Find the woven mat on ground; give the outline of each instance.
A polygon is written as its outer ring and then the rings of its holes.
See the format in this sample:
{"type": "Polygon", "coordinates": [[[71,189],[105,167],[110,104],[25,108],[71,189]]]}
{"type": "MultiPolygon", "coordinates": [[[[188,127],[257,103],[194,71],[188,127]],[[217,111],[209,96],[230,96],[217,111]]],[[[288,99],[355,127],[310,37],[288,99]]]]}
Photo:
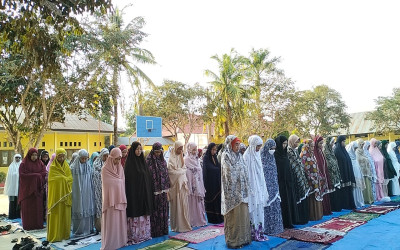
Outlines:
{"type": "Polygon", "coordinates": [[[328,248],[328,246],[326,245],[308,242],[304,242],[295,240],[288,240],[273,248],[271,249],[276,250],[289,250],[287,249],[294,250],[305,250],[303,249],[312,250],[322,250],[328,248]]]}
{"type": "Polygon", "coordinates": [[[174,236],[170,236],[170,238],[187,241],[191,243],[195,243],[196,244],[216,237],[224,234],[224,229],[223,227],[215,226],[208,226],[192,231],[178,234],[174,236]]]}
{"type": "Polygon", "coordinates": [[[330,244],[343,238],[343,236],[335,235],[336,234],[323,233],[319,233],[310,231],[293,229],[288,229],[281,233],[276,236],[279,237],[287,239],[293,239],[302,241],[319,243],[326,244],[330,244]]]}
{"type": "Polygon", "coordinates": [[[366,221],[360,221],[350,220],[338,218],[332,218],[332,219],[322,223],[312,226],[312,228],[322,229],[327,230],[332,230],[341,232],[346,233],[353,229],[366,223],[366,221]]]}
{"type": "Polygon", "coordinates": [[[35,237],[39,239],[42,238],[46,238],[47,236],[47,228],[42,229],[36,230],[25,231],[26,233],[35,237]]]}
{"type": "Polygon", "coordinates": [[[384,202],[378,205],[381,206],[387,206],[400,207],[400,202],[397,202],[392,201],[388,202],[384,202]]]}
{"type": "Polygon", "coordinates": [[[168,239],[168,240],[149,246],[139,249],[142,250],[171,250],[180,249],[188,245],[189,244],[188,242],[172,239],[168,239]]]}
{"type": "Polygon", "coordinates": [[[368,221],[372,219],[374,219],[380,216],[379,214],[367,213],[363,213],[351,212],[351,213],[344,215],[338,217],[341,219],[349,220],[362,221],[368,221]]]}
{"type": "Polygon", "coordinates": [[[383,214],[386,214],[397,209],[397,207],[384,206],[372,205],[371,206],[363,209],[356,210],[356,212],[365,213],[383,214]]]}
{"type": "Polygon", "coordinates": [[[91,234],[84,237],[80,237],[74,238],[68,240],[64,240],[60,242],[51,243],[51,246],[61,249],[78,249],[89,245],[94,243],[98,243],[101,242],[101,236],[99,233],[98,235],[94,234],[91,234]]]}

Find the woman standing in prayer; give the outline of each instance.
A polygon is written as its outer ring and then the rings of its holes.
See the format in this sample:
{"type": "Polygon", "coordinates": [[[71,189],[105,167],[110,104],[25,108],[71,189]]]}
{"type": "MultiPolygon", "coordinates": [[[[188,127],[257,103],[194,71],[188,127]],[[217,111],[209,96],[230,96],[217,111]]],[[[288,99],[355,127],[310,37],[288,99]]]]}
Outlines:
{"type": "Polygon", "coordinates": [[[355,179],[353,170],[352,166],[352,162],[345,148],[345,142],[346,138],[344,135],[340,135],[336,140],[334,152],[339,166],[342,183],[338,194],[340,203],[342,209],[354,209],[355,207],[354,198],[352,190],[352,186],[355,185],[355,179]]]}
{"type": "Polygon", "coordinates": [[[299,221],[299,216],[296,204],[296,189],[295,178],[293,177],[290,162],[288,158],[287,149],[288,141],[286,137],[281,135],[275,139],[276,146],[276,150],[274,153],[274,157],[276,161],[278,175],[279,191],[281,199],[281,208],[282,214],[283,224],[285,228],[293,228],[294,221],[299,221]]]}
{"type": "Polygon", "coordinates": [[[168,199],[168,194],[170,186],[170,182],[168,174],[167,164],[163,156],[162,148],[162,144],[158,142],[153,144],[151,151],[146,159],[146,164],[150,171],[152,178],[153,190],[154,210],[150,217],[151,231],[151,238],[159,237],[164,235],[168,235],[169,204],[168,199]]]}
{"type": "Polygon", "coordinates": [[[224,219],[221,213],[221,167],[216,155],[217,147],[215,143],[210,143],[207,149],[203,159],[203,173],[204,185],[206,190],[205,197],[205,209],[207,214],[207,218],[209,223],[218,224],[222,223],[224,219]]]}
{"type": "Polygon", "coordinates": [[[153,211],[153,195],[152,176],[148,167],[146,166],[141,144],[135,140],[131,145],[124,169],[125,173],[125,185],[127,204],[126,210],[128,219],[128,244],[136,244],[151,239],[150,216],[153,211]]]}
{"type": "Polygon", "coordinates": [[[337,212],[342,210],[339,192],[338,190],[340,189],[341,185],[341,180],[340,171],[337,160],[333,151],[334,138],[332,137],[327,137],[324,148],[323,150],[326,161],[328,172],[330,178],[328,180],[328,189],[333,191],[329,194],[331,208],[332,210],[337,212]]]}
{"type": "Polygon", "coordinates": [[[107,159],[109,154],[109,150],[106,148],[101,149],[101,150],[99,155],[93,164],[92,185],[93,186],[95,202],[95,227],[98,233],[101,231],[101,227],[102,205],[102,189],[101,170],[107,159]]]}
{"type": "Polygon", "coordinates": [[[376,188],[376,198],[378,201],[385,197],[384,191],[385,187],[384,188],[385,183],[384,176],[384,169],[383,171],[384,163],[384,158],[377,145],[378,141],[374,138],[373,137],[370,141],[371,146],[370,144],[369,152],[372,158],[373,159],[377,177],[375,186],[376,188]]]}
{"type": "Polygon", "coordinates": [[[203,175],[198,156],[197,146],[194,142],[190,142],[187,146],[187,153],[184,158],[184,163],[187,168],[186,174],[188,182],[189,195],[188,198],[190,216],[190,222],[192,227],[196,227],[208,225],[205,216],[205,210],[204,203],[205,191],[203,179],[203,175]]]}
{"type": "Polygon", "coordinates": [[[44,215],[44,194],[46,181],[45,179],[47,174],[46,169],[42,162],[38,158],[38,150],[31,147],[20,165],[19,170],[19,180],[18,203],[20,204],[21,214],[23,229],[27,230],[42,229],[44,220],[43,213],[44,215]]]}
{"type": "Polygon", "coordinates": [[[363,147],[364,147],[364,141],[361,139],[359,139],[355,142],[358,144],[358,148],[356,150],[356,158],[360,168],[363,178],[365,185],[365,189],[363,189],[363,193],[364,201],[367,204],[372,204],[374,201],[374,196],[373,198],[371,179],[372,181],[372,176],[370,162],[367,156],[365,155],[363,147]]]}
{"type": "Polygon", "coordinates": [[[48,151],[44,150],[43,150],[40,155],[40,159],[43,163],[46,167],[48,163],[49,163],[50,159],[48,151]]]}
{"type": "Polygon", "coordinates": [[[128,154],[128,150],[126,146],[122,144],[122,145],[119,146],[120,151],[121,149],[122,156],[121,160],[121,164],[124,168],[125,164],[128,154]]]}
{"type": "Polygon", "coordinates": [[[240,148],[239,152],[243,155],[246,150],[246,145],[244,143],[240,143],[240,148]]]}
{"type": "Polygon", "coordinates": [[[168,172],[170,180],[170,189],[169,193],[170,209],[170,218],[171,230],[175,232],[184,232],[191,231],[189,212],[188,198],[189,192],[186,173],[187,169],[184,163],[183,154],[183,144],[177,140],[171,150],[169,159],[168,164],[168,172]]]}
{"type": "Polygon", "coordinates": [[[334,191],[334,186],[332,185],[330,186],[331,182],[326,160],[325,156],[323,152],[323,144],[324,140],[322,136],[317,135],[314,139],[314,143],[315,145],[314,150],[314,154],[317,161],[317,165],[320,172],[322,176],[322,180],[325,180],[327,189],[325,193],[326,194],[322,194],[323,202],[322,200],[323,210],[323,215],[331,215],[332,213],[329,194],[330,193],[334,191]]]}
{"type": "Polygon", "coordinates": [[[276,142],[272,139],[268,139],[265,144],[261,151],[261,159],[263,167],[264,176],[267,188],[269,194],[269,198],[266,205],[267,205],[264,209],[264,233],[268,235],[276,235],[284,231],[283,227],[281,207],[281,198],[279,193],[279,189],[277,167],[276,162],[274,157],[274,153],[276,149],[276,142]]]}
{"type": "Polygon", "coordinates": [[[4,194],[8,196],[9,200],[9,208],[8,217],[9,219],[13,219],[20,218],[20,210],[18,204],[18,200],[19,178],[19,169],[21,162],[21,156],[20,154],[16,154],[13,161],[10,165],[8,169],[7,177],[5,183],[4,190],[4,194]]]}
{"type": "Polygon", "coordinates": [[[263,171],[263,166],[262,166],[260,150],[262,146],[263,142],[261,138],[257,135],[253,135],[248,138],[249,145],[245,152],[243,156],[245,164],[248,169],[250,190],[252,190],[248,197],[248,205],[251,223],[255,226],[256,230],[259,226],[261,224],[263,233],[264,231],[264,206],[266,208],[269,197],[264,176],[263,171]]]}
{"type": "Polygon", "coordinates": [[[354,174],[355,178],[355,187],[353,187],[353,195],[356,207],[358,208],[363,206],[365,205],[363,195],[363,190],[365,189],[365,185],[363,175],[361,171],[360,166],[356,158],[356,151],[358,147],[358,146],[357,142],[351,142],[346,148],[347,151],[351,160],[354,174]]]}
{"type": "Polygon", "coordinates": [[[393,195],[400,195],[400,189],[399,182],[400,172],[399,174],[400,169],[400,165],[397,159],[396,155],[395,150],[397,147],[396,143],[394,142],[390,142],[388,146],[387,154],[388,152],[388,154],[394,169],[396,174],[392,180],[392,191],[393,195]]]}
{"type": "Polygon", "coordinates": [[[71,159],[68,163],[70,164],[68,165],[72,165],[72,164],[78,157],[78,152],[74,152],[71,157],[71,159]]]}
{"type": "Polygon", "coordinates": [[[224,216],[224,224],[225,240],[228,248],[238,248],[251,243],[251,232],[248,205],[248,193],[251,192],[249,185],[247,168],[244,163],[242,155],[240,152],[240,141],[235,135],[229,135],[225,141],[225,149],[222,155],[221,161],[222,171],[222,188],[221,211],[224,216]]]}
{"type": "Polygon", "coordinates": [[[323,195],[327,193],[327,188],[326,179],[324,179],[317,165],[317,161],[314,154],[314,149],[315,145],[313,140],[309,139],[310,140],[306,140],[301,153],[300,156],[306,172],[306,176],[308,180],[310,188],[309,207],[310,220],[315,221],[320,220],[323,215],[323,205],[322,207],[323,195]]]}
{"type": "Polygon", "coordinates": [[[98,158],[99,154],[98,152],[93,152],[89,160],[89,164],[93,167],[95,160],[98,158]]]}
{"type": "Polygon", "coordinates": [[[363,148],[365,156],[368,158],[372,176],[371,181],[372,190],[373,196],[373,200],[376,201],[377,199],[376,187],[377,177],[374,160],[373,159],[369,151],[370,147],[370,142],[368,141],[367,140],[364,144],[363,148]]]}
{"type": "Polygon", "coordinates": [[[47,241],[52,242],[61,241],[70,238],[71,222],[72,188],[73,179],[70,168],[66,160],[66,151],[62,148],[58,148],[56,151],[56,158],[51,165],[48,177],[48,216],[47,241]]]}
{"type": "Polygon", "coordinates": [[[400,189],[397,176],[400,175],[396,171],[387,150],[389,142],[390,141],[384,140],[382,142],[382,146],[381,151],[384,157],[385,161],[384,170],[385,176],[385,180],[387,180],[388,184],[388,195],[390,196],[399,195],[400,193],[400,189]]]}
{"type": "Polygon", "coordinates": [[[398,162],[400,163],[400,154],[399,149],[400,145],[400,141],[395,141],[397,148],[396,147],[395,152],[398,162]]]}
{"type": "Polygon", "coordinates": [[[72,231],[75,236],[82,236],[87,235],[93,232],[94,226],[94,213],[95,215],[94,197],[92,185],[92,175],[93,169],[89,162],[89,154],[85,149],[81,149],[78,153],[78,157],[76,161],[71,165],[71,170],[73,179],[72,192],[72,231]]]}
{"type": "Polygon", "coordinates": [[[306,178],[304,166],[296,148],[299,146],[300,138],[296,135],[291,135],[288,140],[287,153],[291,168],[291,172],[295,182],[295,191],[298,216],[295,217],[294,224],[304,224],[308,223],[309,219],[309,204],[308,197],[310,189],[307,178],[306,178]]]}
{"type": "Polygon", "coordinates": [[[120,248],[126,245],[128,237],[127,236],[127,219],[126,215],[127,201],[125,193],[125,179],[124,170],[121,164],[122,153],[118,147],[111,150],[111,151],[101,171],[102,187],[103,192],[102,213],[101,250],[112,250],[120,248]]]}

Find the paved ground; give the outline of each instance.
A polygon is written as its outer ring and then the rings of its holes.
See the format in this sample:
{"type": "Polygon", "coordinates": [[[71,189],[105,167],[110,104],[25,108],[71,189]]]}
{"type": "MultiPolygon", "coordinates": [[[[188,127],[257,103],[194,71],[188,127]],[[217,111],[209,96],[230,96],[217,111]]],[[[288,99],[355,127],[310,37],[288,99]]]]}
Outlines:
{"type": "Polygon", "coordinates": [[[9,205],[8,196],[4,195],[5,194],[0,194],[0,214],[8,214],[8,207],[9,205]]]}

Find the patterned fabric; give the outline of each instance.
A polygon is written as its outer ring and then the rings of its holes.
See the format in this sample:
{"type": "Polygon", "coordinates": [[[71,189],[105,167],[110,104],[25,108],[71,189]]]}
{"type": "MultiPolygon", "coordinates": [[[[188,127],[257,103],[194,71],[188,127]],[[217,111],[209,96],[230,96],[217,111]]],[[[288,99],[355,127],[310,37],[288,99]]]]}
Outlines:
{"type": "Polygon", "coordinates": [[[187,241],[191,243],[197,244],[205,241],[219,236],[224,234],[224,229],[223,227],[215,226],[208,226],[193,231],[182,233],[172,236],[170,236],[170,238],[187,241]]]}
{"type": "Polygon", "coordinates": [[[368,221],[376,218],[380,216],[379,214],[367,213],[363,213],[351,212],[351,213],[344,215],[343,215],[338,218],[343,219],[349,220],[362,221],[368,221]]]}
{"type": "Polygon", "coordinates": [[[128,217],[128,243],[129,245],[141,243],[142,242],[151,239],[150,220],[150,216],[146,215],[146,216],[137,217],[131,218],[133,217],[128,217]]]}
{"type": "Polygon", "coordinates": [[[369,213],[382,214],[386,214],[397,209],[397,207],[379,206],[371,205],[371,206],[366,208],[357,210],[356,212],[363,213],[369,213]]]}
{"type": "Polygon", "coordinates": [[[238,137],[231,135],[226,138],[225,143],[225,149],[222,155],[221,163],[222,167],[222,177],[221,214],[225,215],[230,211],[243,202],[248,203],[249,184],[248,177],[248,172],[246,167],[242,156],[239,152],[235,153],[232,149],[231,142],[238,137]]]}
{"type": "Polygon", "coordinates": [[[323,196],[328,190],[326,179],[322,175],[318,168],[317,164],[316,159],[313,152],[314,142],[311,140],[307,140],[304,145],[300,156],[304,165],[305,170],[308,181],[311,189],[310,194],[315,192],[315,199],[318,201],[323,201],[323,196]]]}
{"type": "Polygon", "coordinates": [[[271,249],[276,250],[286,250],[290,249],[291,250],[305,250],[303,249],[312,250],[322,250],[328,248],[329,246],[321,244],[312,243],[293,240],[288,240],[273,248],[271,249]]]}
{"type": "Polygon", "coordinates": [[[358,147],[356,150],[356,158],[358,162],[361,169],[361,171],[364,177],[369,177],[372,181],[372,173],[370,164],[371,164],[369,159],[368,158],[365,154],[365,152],[363,148],[364,144],[364,142],[362,139],[358,139],[357,141],[358,147]]]}
{"type": "Polygon", "coordinates": [[[109,153],[108,149],[107,148],[103,148],[100,153],[98,157],[96,159],[93,164],[93,169],[92,184],[94,192],[95,202],[95,217],[97,218],[101,218],[102,212],[102,187],[101,174],[101,170],[105,162],[104,163],[102,159],[104,155],[108,155],[109,153]]]}
{"type": "Polygon", "coordinates": [[[172,239],[168,239],[168,240],[146,247],[139,249],[142,250],[174,250],[179,249],[189,244],[188,242],[177,240],[172,239]]]}
{"type": "Polygon", "coordinates": [[[367,140],[364,144],[363,148],[365,156],[367,157],[370,163],[371,173],[372,175],[371,180],[373,195],[375,201],[377,199],[376,192],[376,187],[375,183],[377,179],[377,177],[374,160],[373,159],[370,153],[369,154],[370,142],[368,141],[367,140]]]}
{"type": "Polygon", "coordinates": [[[302,200],[306,199],[309,194],[310,190],[310,187],[307,179],[305,173],[305,169],[303,164],[298,154],[297,155],[297,150],[292,148],[288,146],[287,149],[288,158],[291,166],[291,170],[296,182],[295,184],[296,190],[296,201],[298,205],[302,200]]]}
{"type": "Polygon", "coordinates": [[[324,151],[325,158],[327,162],[328,171],[330,178],[328,181],[330,182],[329,186],[334,186],[332,187],[336,188],[340,187],[341,183],[340,171],[337,160],[334,153],[332,148],[332,144],[334,140],[332,137],[327,137],[325,143],[323,153],[324,151]]]}
{"type": "Polygon", "coordinates": [[[315,232],[302,230],[293,229],[290,229],[286,230],[282,233],[276,236],[287,239],[294,239],[302,241],[311,242],[315,242],[319,243],[328,244],[335,242],[343,238],[343,236],[332,234],[319,233],[315,232]]]}
{"type": "Polygon", "coordinates": [[[357,227],[362,225],[366,223],[366,221],[361,221],[349,220],[338,218],[334,218],[328,221],[312,226],[312,228],[319,228],[338,231],[344,233],[346,233],[357,227]]]}
{"type": "Polygon", "coordinates": [[[277,146],[273,139],[268,139],[265,144],[261,151],[261,157],[263,168],[265,180],[269,194],[269,198],[267,203],[267,207],[264,208],[264,233],[268,235],[275,235],[279,233],[283,232],[283,226],[281,208],[280,204],[281,198],[279,193],[279,189],[277,169],[276,162],[273,154],[268,151],[272,148],[277,146]]]}

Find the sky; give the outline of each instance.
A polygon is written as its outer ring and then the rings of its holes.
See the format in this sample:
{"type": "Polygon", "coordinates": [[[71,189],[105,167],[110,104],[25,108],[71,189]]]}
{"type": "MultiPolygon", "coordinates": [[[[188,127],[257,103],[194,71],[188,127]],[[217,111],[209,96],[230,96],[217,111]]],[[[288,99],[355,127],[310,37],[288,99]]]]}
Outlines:
{"type": "MultiPolygon", "coordinates": [[[[375,100],[378,96],[388,96],[392,94],[392,89],[400,86],[400,14],[400,1],[341,1],[306,1],[266,0],[262,1],[210,0],[195,1],[183,0],[138,0],[134,1],[114,0],[114,5],[122,8],[131,2],[132,6],[126,8],[124,18],[126,22],[137,16],[143,16],[147,22],[143,30],[149,34],[141,46],[151,51],[155,57],[158,65],[139,65],[156,84],[160,84],[164,79],[179,81],[189,84],[199,83],[206,84],[210,79],[204,75],[204,70],[209,69],[217,73],[217,63],[209,57],[216,54],[221,55],[235,48],[241,55],[247,55],[252,48],[267,48],[273,56],[281,57],[281,63],[277,66],[284,70],[286,76],[293,80],[298,90],[310,89],[314,86],[325,84],[341,93],[349,113],[374,110],[375,100]]],[[[125,105],[128,105],[130,98],[129,84],[125,83],[125,105]]]]}

